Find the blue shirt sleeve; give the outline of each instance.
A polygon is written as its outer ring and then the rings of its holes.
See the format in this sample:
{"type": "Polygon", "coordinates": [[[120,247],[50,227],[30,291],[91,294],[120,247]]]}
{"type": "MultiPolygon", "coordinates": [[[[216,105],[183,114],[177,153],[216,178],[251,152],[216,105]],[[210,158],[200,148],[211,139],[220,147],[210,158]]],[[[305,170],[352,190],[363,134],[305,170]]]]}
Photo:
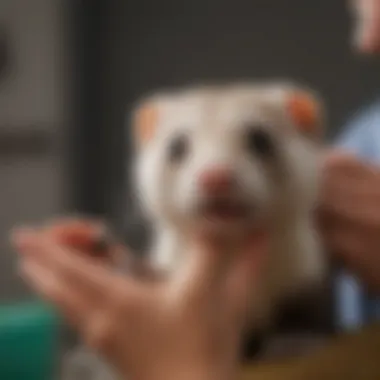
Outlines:
{"type": "Polygon", "coordinates": [[[364,159],[372,159],[375,154],[376,157],[375,147],[376,149],[376,144],[374,144],[373,135],[372,131],[378,123],[380,129],[380,104],[375,104],[375,105],[361,112],[348,123],[343,130],[343,134],[338,139],[335,145],[339,148],[346,150],[364,159]]]}

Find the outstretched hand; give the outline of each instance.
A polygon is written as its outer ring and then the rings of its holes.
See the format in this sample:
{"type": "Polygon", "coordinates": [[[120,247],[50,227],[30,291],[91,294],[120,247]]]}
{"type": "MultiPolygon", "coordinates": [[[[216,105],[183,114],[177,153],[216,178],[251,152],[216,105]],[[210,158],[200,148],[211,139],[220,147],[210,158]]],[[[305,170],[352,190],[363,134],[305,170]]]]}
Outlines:
{"type": "Polygon", "coordinates": [[[224,254],[219,241],[208,237],[197,237],[194,241],[193,251],[188,260],[178,272],[162,281],[149,282],[130,276],[122,276],[112,271],[106,266],[59,238],[61,234],[45,229],[21,230],[14,234],[13,241],[20,254],[20,266],[22,275],[37,292],[56,305],[81,334],[88,345],[100,353],[124,376],[143,380],[158,379],[229,379],[233,377],[240,347],[240,341],[248,309],[249,299],[257,281],[266,248],[266,239],[263,233],[252,236],[239,253],[224,254]]]}

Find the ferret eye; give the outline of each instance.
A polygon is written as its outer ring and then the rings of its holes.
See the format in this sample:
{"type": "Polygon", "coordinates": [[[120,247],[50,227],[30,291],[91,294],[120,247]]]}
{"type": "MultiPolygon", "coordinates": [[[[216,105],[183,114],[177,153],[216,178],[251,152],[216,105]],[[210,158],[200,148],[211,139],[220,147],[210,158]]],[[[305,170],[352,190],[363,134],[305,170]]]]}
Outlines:
{"type": "Polygon", "coordinates": [[[269,133],[262,129],[255,127],[248,130],[246,137],[246,146],[248,150],[251,154],[259,155],[266,158],[272,156],[274,153],[274,145],[271,137],[269,133]]]}
{"type": "Polygon", "coordinates": [[[169,147],[168,153],[169,159],[171,162],[176,163],[182,161],[188,153],[189,143],[188,139],[184,135],[180,135],[173,139],[170,144],[169,147]]]}

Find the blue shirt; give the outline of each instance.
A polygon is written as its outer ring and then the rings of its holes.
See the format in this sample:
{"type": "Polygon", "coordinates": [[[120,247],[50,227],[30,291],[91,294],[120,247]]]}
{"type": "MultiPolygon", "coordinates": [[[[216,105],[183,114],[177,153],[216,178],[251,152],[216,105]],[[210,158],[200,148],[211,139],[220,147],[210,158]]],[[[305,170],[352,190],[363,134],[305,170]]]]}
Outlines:
{"type": "MultiPolygon", "coordinates": [[[[380,300],[368,298],[359,282],[353,276],[343,271],[337,275],[336,283],[337,305],[337,321],[338,326],[344,329],[351,329],[359,327],[368,322],[374,319],[380,318],[380,300]]],[[[371,162],[380,164],[380,102],[377,102],[366,109],[349,122],[338,142],[338,147],[342,148],[356,155],[362,159],[371,162]]]]}

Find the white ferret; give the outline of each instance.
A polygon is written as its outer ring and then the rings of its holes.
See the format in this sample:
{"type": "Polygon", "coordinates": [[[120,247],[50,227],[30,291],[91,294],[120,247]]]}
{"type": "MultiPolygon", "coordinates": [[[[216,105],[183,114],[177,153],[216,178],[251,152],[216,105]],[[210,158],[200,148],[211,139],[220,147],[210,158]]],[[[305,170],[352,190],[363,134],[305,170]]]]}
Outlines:
{"type": "Polygon", "coordinates": [[[247,232],[264,222],[270,224],[272,246],[266,270],[252,300],[254,308],[251,321],[253,329],[260,331],[269,327],[280,304],[290,297],[318,287],[322,284],[327,270],[313,226],[313,212],[319,189],[320,138],[323,125],[323,112],[320,102],[311,92],[292,83],[267,83],[236,84],[196,87],[158,94],[148,98],[136,108],[133,121],[137,148],[135,171],[137,189],[145,214],[153,224],[154,236],[150,260],[156,269],[174,271],[188,252],[187,232],[193,228],[212,228],[227,236],[247,232]]]}
{"type": "MultiPolygon", "coordinates": [[[[319,166],[320,139],[323,117],[319,101],[309,91],[292,84],[269,83],[251,84],[192,88],[150,97],[136,108],[134,120],[137,149],[135,180],[144,211],[154,227],[154,238],[149,262],[158,270],[174,271],[188,252],[187,232],[194,227],[211,228],[227,236],[237,237],[239,233],[248,233],[263,222],[270,223],[272,248],[266,270],[252,300],[253,311],[248,328],[259,335],[270,328],[279,306],[290,297],[312,290],[323,284],[327,269],[314,231],[312,214],[317,197],[320,173],[319,166]]],[[[110,379],[117,378],[110,368],[90,352],[78,350],[73,352],[67,365],[68,378],[76,378],[82,369],[90,370],[94,376],[103,375],[110,379]]]]}

